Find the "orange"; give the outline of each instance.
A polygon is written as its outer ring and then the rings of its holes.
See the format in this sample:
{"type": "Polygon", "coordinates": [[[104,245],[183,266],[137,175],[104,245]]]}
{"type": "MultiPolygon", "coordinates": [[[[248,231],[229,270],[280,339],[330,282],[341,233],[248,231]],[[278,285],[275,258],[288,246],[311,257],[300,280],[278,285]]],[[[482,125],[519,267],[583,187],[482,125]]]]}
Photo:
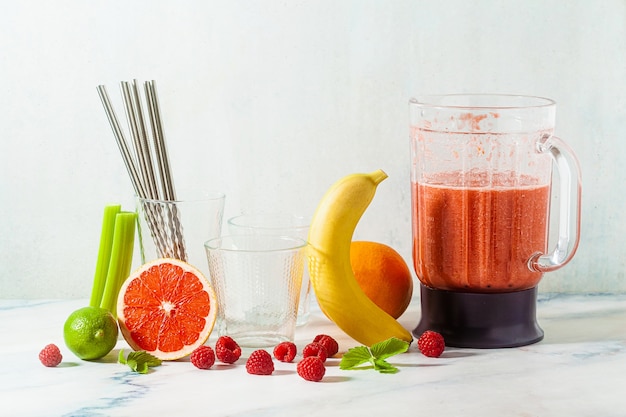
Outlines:
{"type": "Polygon", "coordinates": [[[208,280],[194,267],[182,261],[174,259],[158,259],[142,266],[128,277],[121,287],[118,299],[117,314],[121,332],[129,345],[135,350],[144,350],[163,360],[175,360],[189,355],[193,350],[206,342],[216,321],[217,305],[215,292],[208,280]]]}
{"type": "Polygon", "coordinates": [[[381,243],[368,241],[352,241],[350,251],[350,259],[353,272],[359,286],[370,299],[383,310],[396,319],[402,315],[409,305],[413,290],[413,281],[411,273],[406,263],[400,254],[391,247],[381,243]]]}

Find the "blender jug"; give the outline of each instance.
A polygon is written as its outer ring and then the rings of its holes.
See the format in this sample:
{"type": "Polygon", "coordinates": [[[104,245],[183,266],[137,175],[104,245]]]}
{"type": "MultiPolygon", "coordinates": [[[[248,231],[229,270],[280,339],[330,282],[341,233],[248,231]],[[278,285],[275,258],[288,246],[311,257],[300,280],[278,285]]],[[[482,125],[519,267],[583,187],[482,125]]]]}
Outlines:
{"type": "Polygon", "coordinates": [[[421,283],[420,290],[422,313],[420,322],[413,332],[418,337],[425,329],[441,332],[449,346],[487,348],[522,346],[542,340],[543,333],[536,320],[537,286],[544,273],[560,268],[572,258],[578,246],[580,222],[580,169],[574,154],[565,143],[553,135],[555,123],[555,102],[546,98],[506,95],[469,95],[424,96],[410,100],[410,112],[413,257],[415,271],[421,283]]]}

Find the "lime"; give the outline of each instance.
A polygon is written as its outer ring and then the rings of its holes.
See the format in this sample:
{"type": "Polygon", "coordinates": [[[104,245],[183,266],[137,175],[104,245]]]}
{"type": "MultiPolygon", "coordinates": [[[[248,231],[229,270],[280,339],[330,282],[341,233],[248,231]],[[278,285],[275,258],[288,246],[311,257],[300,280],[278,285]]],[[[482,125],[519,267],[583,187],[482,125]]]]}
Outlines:
{"type": "Polygon", "coordinates": [[[116,345],[118,336],[118,327],[117,322],[113,315],[107,310],[99,307],[84,307],[73,312],[66,321],[64,327],[64,339],[67,346],[78,358],[85,360],[92,360],[101,358],[107,355],[116,345]]]}

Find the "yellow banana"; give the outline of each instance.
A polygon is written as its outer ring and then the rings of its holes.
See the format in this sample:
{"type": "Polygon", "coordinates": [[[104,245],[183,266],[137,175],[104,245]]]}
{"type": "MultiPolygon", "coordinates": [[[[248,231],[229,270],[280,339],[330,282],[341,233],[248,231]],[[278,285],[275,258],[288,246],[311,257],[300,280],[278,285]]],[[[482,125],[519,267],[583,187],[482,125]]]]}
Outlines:
{"type": "Polygon", "coordinates": [[[394,337],[410,342],[413,336],[399,322],[372,302],[360,288],[353,274],[350,261],[350,249],[353,233],[361,217],[373,199],[378,184],[388,177],[382,169],[367,174],[354,174],[348,175],[333,184],[320,201],[311,223],[308,239],[309,243],[307,250],[310,276],[318,303],[323,313],[348,335],[358,342],[367,346],[394,337]]]}

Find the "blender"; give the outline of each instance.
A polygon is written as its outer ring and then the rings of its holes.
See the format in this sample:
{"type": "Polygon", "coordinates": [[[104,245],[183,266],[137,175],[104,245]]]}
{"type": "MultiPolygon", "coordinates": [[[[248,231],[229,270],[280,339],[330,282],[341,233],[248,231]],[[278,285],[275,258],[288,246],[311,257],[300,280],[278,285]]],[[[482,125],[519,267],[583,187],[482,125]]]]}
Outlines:
{"type": "Polygon", "coordinates": [[[580,167],[574,154],[565,142],[554,136],[556,103],[551,99],[528,96],[474,94],[455,94],[417,97],[410,101],[410,115],[413,263],[420,285],[421,319],[412,333],[417,337],[429,329],[442,334],[448,346],[474,348],[497,348],[522,346],[540,341],[544,334],[536,320],[537,286],[544,273],[561,268],[574,257],[579,241],[581,194],[580,167]]]}

